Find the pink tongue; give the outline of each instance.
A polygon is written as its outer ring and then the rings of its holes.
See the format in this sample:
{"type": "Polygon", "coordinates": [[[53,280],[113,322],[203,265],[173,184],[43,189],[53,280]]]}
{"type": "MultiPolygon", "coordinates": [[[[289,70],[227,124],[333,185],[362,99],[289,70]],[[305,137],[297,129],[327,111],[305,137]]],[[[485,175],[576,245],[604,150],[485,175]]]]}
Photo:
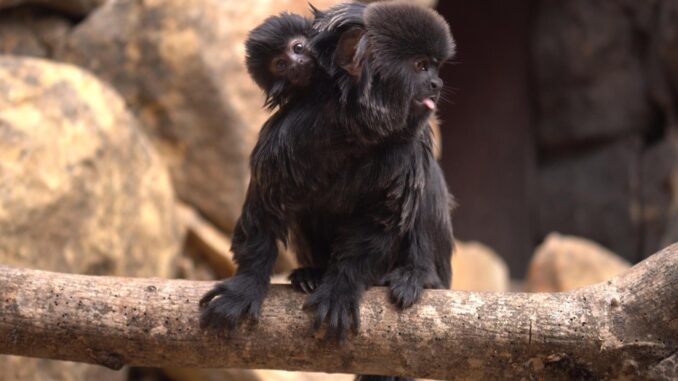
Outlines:
{"type": "Polygon", "coordinates": [[[435,110],[436,106],[434,101],[430,98],[426,98],[423,100],[423,104],[428,108],[431,110],[435,110]]]}

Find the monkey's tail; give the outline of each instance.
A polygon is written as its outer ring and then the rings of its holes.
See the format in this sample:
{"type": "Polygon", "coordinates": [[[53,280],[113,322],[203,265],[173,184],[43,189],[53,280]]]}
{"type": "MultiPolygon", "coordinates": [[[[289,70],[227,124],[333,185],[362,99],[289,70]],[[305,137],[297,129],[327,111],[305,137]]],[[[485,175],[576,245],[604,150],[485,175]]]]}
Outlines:
{"type": "Polygon", "coordinates": [[[412,378],[405,377],[389,376],[366,375],[365,375],[360,375],[356,376],[355,381],[416,381],[412,378]]]}

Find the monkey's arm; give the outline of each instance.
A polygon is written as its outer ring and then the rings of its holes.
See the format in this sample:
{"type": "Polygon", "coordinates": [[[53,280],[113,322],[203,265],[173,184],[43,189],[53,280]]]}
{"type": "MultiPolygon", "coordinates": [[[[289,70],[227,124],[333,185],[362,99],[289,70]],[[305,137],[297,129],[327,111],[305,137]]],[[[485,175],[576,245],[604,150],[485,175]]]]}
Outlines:
{"type": "Polygon", "coordinates": [[[200,301],[201,311],[201,326],[221,330],[225,328],[232,332],[243,317],[248,316],[254,319],[258,317],[261,305],[269,286],[272,269],[278,255],[277,240],[284,240],[286,235],[286,227],[285,220],[281,213],[277,213],[263,198],[262,192],[254,179],[250,183],[241,216],[236,224],[232,242],[232,249],[238,268],[234,276],[219,283],[213,289],[206,293],[200,301]]]}

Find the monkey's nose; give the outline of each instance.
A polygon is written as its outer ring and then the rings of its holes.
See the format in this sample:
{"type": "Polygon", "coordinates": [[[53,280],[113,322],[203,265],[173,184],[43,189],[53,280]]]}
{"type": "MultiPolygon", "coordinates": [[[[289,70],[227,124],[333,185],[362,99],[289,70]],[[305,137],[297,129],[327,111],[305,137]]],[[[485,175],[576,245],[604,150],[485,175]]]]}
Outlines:
{"type": "Polygon", "coordinates": [[[437,90],[442,88],[443,84],[443,83],[442,79],[438,78],[436,78],[431,80],[431,84],[430,85],[432,90],[437,90]]]}

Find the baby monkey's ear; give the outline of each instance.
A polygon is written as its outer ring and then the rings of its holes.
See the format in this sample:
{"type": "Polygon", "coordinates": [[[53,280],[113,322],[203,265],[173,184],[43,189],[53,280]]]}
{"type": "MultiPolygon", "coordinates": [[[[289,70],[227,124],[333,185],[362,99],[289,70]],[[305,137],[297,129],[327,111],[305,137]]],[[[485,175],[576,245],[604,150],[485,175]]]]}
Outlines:
{"type": "Polygon", "coordinates": [[[342,33],[338,43],[335,58],[335,63],[346,71],[351,76],[355,78],[359,78],[362,71],[367,52],[367,40],[365,36],[365,30],[361,27],[352,27],[342,33]]]}

